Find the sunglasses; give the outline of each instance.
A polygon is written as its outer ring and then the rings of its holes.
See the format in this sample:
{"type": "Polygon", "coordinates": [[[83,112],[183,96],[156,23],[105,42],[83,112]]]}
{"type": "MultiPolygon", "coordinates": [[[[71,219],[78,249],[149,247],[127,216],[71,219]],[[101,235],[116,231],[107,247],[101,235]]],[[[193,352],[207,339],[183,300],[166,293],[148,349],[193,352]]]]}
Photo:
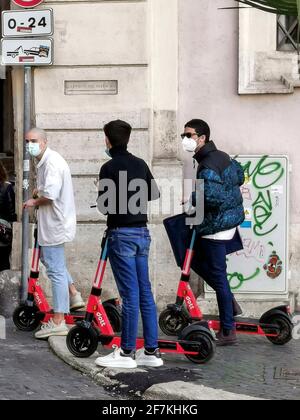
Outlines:
{"type": "Polygon", "coordinates": [[[180,135],[183,140],[186,136],[188,139],[189,139],[193,137],[195,135],[199,136],[198,135],[197,133],[184,133],[180,135]]]}

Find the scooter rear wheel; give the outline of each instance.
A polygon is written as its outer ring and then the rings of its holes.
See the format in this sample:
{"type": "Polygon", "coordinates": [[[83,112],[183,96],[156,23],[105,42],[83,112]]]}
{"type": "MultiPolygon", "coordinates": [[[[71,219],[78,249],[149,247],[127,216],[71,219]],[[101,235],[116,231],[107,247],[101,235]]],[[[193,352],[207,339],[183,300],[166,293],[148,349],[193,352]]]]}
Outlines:
{"type": "Polygon", "coordinates": [[[36,306],[31,307],[24,304],[19,306],[15,309],[15,310],[13,314],[13,321],[16,327],[21,331],[26,331],[28,332],[33,331],[38,327],[40,323],[40,319],[37,314],[38,310],[36,306]]]}
{"type": "Polygon", "coordinates": [[[265,323],[275,325],[279,327],[280,331],[279,335],[275,337],[267,336],[266,338],[272,343],[276,345],[284,345],[288,343],[292,338],[293,326],[292,322],[287,318],[287,316],[279,314],[275,314],[270,316],[271,317],[266,320],[265,319],[265,323]]]}
{"type": "Polygon", "coordinates": [[[159,317],[159,324],[161,331],[165,334],[169,336],[178,336],[184,329],[184,328],[188,326],[188,321],[184,315],[180,312],[175,312],[171,309],[168,308],[161,312],[161,313],[159,317]]]}
{"type": "Polygon", "coordinates": [[[209,331],[206,332],[202,329],[195,329],[190,331],[185,334],[183,333],[180,338],[185,341],[196,342],[201,345],[201,349],[198,350],[198,346],[193,349],[193,343],[181,346],[186,350],[198,352],[198,354],[194,355],[185,354],[186,358],[195,363],[200,364],[204,364],[211,360],[215,354],[216,348],[216,344],[209,331]]]}
{"type": "Polygon", "coordinates": [[[98,334],[96,330],[92,327],[88,328],[81,326],[74,326],[69,332],[67,336],[66,343],[69,350],[75,357],[82,358],[86,358],[91,356],[96,350],[98,346],[98,334]]]}

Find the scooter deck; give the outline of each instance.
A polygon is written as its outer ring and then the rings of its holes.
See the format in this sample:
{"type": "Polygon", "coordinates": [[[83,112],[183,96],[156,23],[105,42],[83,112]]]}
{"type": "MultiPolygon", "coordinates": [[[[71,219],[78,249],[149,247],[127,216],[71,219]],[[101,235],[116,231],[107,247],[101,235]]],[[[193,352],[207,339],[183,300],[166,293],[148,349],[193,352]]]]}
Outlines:
{"type": "MultiPolygon", "coordinates": [[[[237,317],[235,319],[236,328],[236,332],[240,334],[250,334],[268,336],[276,336],[280,333],[280,328],[274,324],[266,324],[262,323],[257,319],[237,317]]],[[[206,321],[208,321],[212,329],[216,330],[215,331],[220,329],[220,321],[218,316],[205,315],[203,318],[206,321]]]]}
{"type": "MultiPolygon", "coordinates": [[[[70,313],[64,315],[67,316],[65,315],[78,316],[85,316],[86,312],[87,311],[70,311],[70,313]]],[[[52,314],[55,312],[52,310],[48,312],[46,313],[48,314],[52,314]]],[[[45,313],[41,311],[37,311],[39,312],[38,313],[43,314],[45,313]]]]}
{"type": "Polygon", "coordinates": [[[69,315],[75,316],[84,317],[86,313],[86,311],[70,311],[69,315]]]}
{"type": "MultiPolygon", "coordinates": [[[[243,324],[248,323],[246,324],[260,325],[260,321],[258,319],[248,318],[239,317],[235,317],[234,319],[236,323],[240,323],[243,324]]],[[[210,315],[204,315],[203,318],[204,320],[209,321],[209,320],[214,321],[219,321],[219,317],[218,316],[210,315]]]]}
{"type": "MultiPolygon", "coordinates": [[[[70,325],[74,325],[77,321],[83,320],[85,317],[85,311],[73,311],[64,316],[66,324],[70,325]]],[[[40,321],[44,323],[49,321],[53,316],[54,313],[52,309],[51,311],[47,312],[40,312],[42,311],[37,312],[37,317],[39,317],[40,321]]]]}

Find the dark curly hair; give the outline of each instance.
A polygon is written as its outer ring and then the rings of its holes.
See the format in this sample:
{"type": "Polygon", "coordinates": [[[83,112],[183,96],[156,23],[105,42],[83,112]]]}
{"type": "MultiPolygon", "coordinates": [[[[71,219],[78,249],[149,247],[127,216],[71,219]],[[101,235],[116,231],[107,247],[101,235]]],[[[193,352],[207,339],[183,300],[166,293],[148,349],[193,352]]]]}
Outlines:
{"type": "Polygon", "coordinates": [[[184,127],[194,128],[198,136],[200,136],[205,135],[206,137],[205,143],[208,143],[210,140],[210,130],[209,126],[205,121],[198,119],[193,119],[184,125],[186,126],[184,127]]]}

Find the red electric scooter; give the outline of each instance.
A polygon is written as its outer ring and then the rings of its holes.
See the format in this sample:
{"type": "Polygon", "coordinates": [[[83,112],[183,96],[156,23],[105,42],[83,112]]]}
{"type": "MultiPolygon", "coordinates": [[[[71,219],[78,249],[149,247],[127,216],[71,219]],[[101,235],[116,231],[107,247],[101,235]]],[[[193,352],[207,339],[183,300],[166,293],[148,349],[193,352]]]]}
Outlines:
{"type": "MultiPolygon", "coordinates": [[[[209,326],[215,331],[220,331],[220,321],[218,317],[209,316],[203,315],[191,288],[189,282],[192,259],[194,254],[194,248],[196,237],[196,233],[195,229],[191,229],[191,236],[190,245],[187,250],[177,293],[176,303],[167,305],[167,308],[160,314],[159,321],[160,328],[166,335],[173,336],[181,335],[184,330],[190,325],[196,325],[201,324],[204,320],[208,321],[209,326]]],[[[257,335],[266,337],[272,343],[278,345],[283,345],[289,342],[292,338],[293,324],[291,319],[290,308],[287,306],[279,306],[264,313],[260,319],[235,318],[236,324],[236,332],[240,334],[257,335]]]]}
{"type": "MultiPolygon", "coordinates": [[[[28,280],[28,293],[27,300],[16,308],[13,314],[13,322],[18,329],[22,331],[33,331],[38,327],[41,322],[46,323],[53,317],[54,313],[47,300],[39,281],[40,248],[37,239],[37,229],[36,227],[34,232],[35,244],[33,251],[31,270],[28,280]]],[[[110,320],[116,331],[121,331],[121,311],[118,299],[112,299],[102,303],[110,320]]],[[[84,319],[85,313],[84,311],[74,311],[68,314],[65,314],[65,322],[69,325],[74,325],[79,320],[84,319]]]]}
{"type": "MultiPolygon", "coordinates": [[[[120,347],[121,343],[121,337],[116,334],[107,314],[105,306],[101,301],[101,287],[107,262],[107,253],[108,247],[106,235],[105,235],[102,242],[102,250],[87,307],[87,311],[84,320],[77,322],[77,325],[70,330],[67,336],[67,346],[70,352],[75,356],[81,358],[85,358],[91,356],[96,350],[100,342],[106,348],[120,347]]],[[[159,348],[164,353],[184,354],[189,360],[195,363],[203,364],[209,361],[213,356],[215,352],[215,342],[210,330],[208,322],[205,321],[189,326],[182,331],[178,340],[172,341],[159,339],[159,348]]],[[[144,347],[144,339],[138,337],[136,345],[137,350],[144,347]]]]}

